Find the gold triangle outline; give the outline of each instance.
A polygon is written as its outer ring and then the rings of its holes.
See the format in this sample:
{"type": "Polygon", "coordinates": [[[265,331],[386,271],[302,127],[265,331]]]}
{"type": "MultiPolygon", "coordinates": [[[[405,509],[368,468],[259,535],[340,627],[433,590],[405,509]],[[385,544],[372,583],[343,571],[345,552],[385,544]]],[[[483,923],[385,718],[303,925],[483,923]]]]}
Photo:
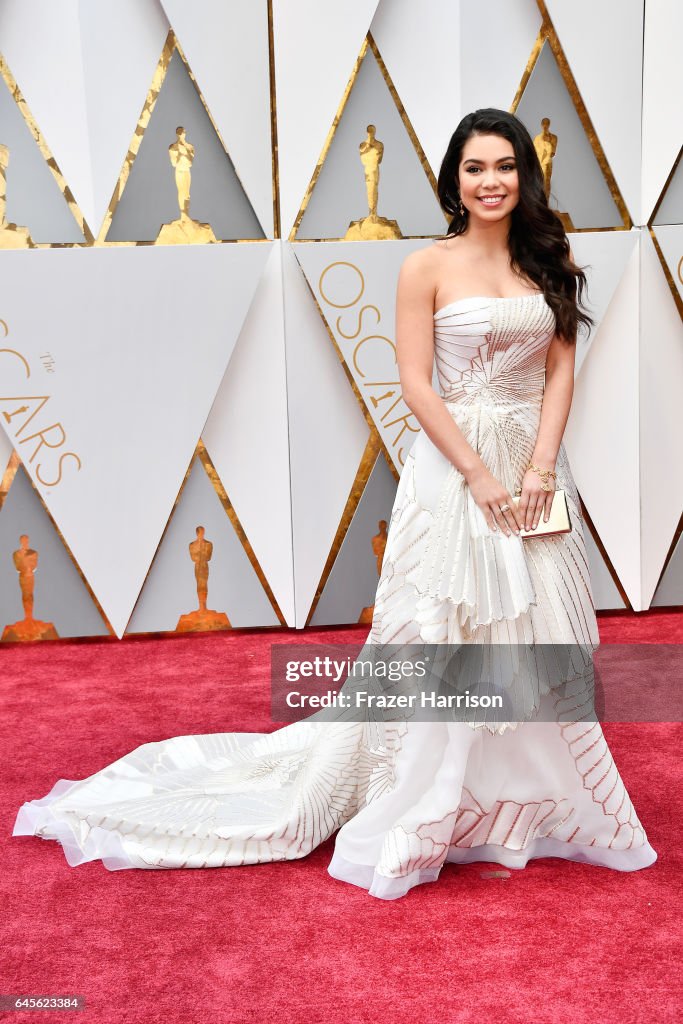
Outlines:
{"type": "MultiPolygon", "coordinates": [[[[0,483],[0,513],[2,509],[20,466],[24,469],[24,473],[65,550],[84,586],[89,596],[96,608],[110,636],[114,637],[116,634],[109,620],[58,525],[51,513],[17,452],[13,451],[0,483]]],[[[102,635],[95,637],[90,636],[60,637],[57,640],[67,642],[92,641],[96,639],[102,639],[102,635]]]]}
{"type": "MultiPolygon", "coordinates": [[[[634,611],[632,605],[609,556],[586,509],[585,503],[581,499],[581,506],[592,537],[609,571],[615,585],[626,606],[624,610],[634,611]]],[[[666,278],[682,319],[683,319],[683,301],[674,282],[656,237],[650,225],[649,229],[652,240],[666,278]]],[[[670,547],[662,565],[656,586],[653,592],[653,597],[662,579],[672,555],[679,537],[683,531],[683,514],[675,531],[670,547]]],[[[582,373],[585,362],[590,352],[589,348],[579,373],[582,373]]],[[[613,300],[613,294],[607,309],[613,300]]],[[[602,609],[607,612],[611,609],[602,609]]]]}
{"type": "Polygon", "coordinates": [[[536,0],[541,16],[541,26],[514,98],[509,109],[511,113],[516,113],[533,71],[540,57],[544,44],[548,43],[585,134],[623,223],[619,226],[575,228],[573,233],[632,230],[633,222],[578,87],[546,6],[544,0],[536,0]]]}
{"type": "Polygon", "coordinates": [[[624,603],[624,609],[601,609],[601,611],[634,611],[633,607],[620,579],[612,561],[589,513],[583,499],[579,496],[579,501],[585,524],[599,552],[617,590],[624,603]]]}
{"type": "Polygon", "coordinates": [[[654,222],[660,207],[683,158],[683,146],[682,146],[673,165],[650,216],[647,226],[670,290],[675,302],[680,316],[683,321],[683,298],[676,284],[672,273],[665,258],[656,234],[657,226],[654,222]]]}
{"type": "Polygon", "coordinates": [[[683,145],[681,147],[654,206],[647,224],[654,227],[654,221],[674,177],[677,171],[683,155],[683,145]]]}
{"type": "MultiPolygon", "coordinates": [[[[683,320],[683,299],[677,287],[674,279],[663,252],[656,234],[656,229],[653,225],[648,225],[648,230],[669,288],[672,295],[681,319],[683,320]]],[[[683,225],[681,227],[683,231],[683,225]]]]}
{"type": "Polygon", "coordinates": [[[0,482],[0,512],[3,506],[14,480],[20,464],[19,458],[16,452],[12,451],[0,482]]]}
{"type": "MultiPolygon", "coordinates": [[[[286,627],[287,623],[253,548],[228,496],[223,484],[201,438],[200,438],[191,457],[172,508],[159,540],[130,616],[123,633],[123,637],[145,637],[181,635],[177,630],[156,630],[149,632],[127,632],[138,603],[143,593],[168,530],[177,509],[196,460],[205,472],[256,575],[281,625],[286,627]]],[[[255,627],[230,627],[233,632],[255,627]]]]}
{"type": "Polygon", "coordinates": [[[197,448],[198,457],[220,501],[259,581],[276,615],[282,626],[288,625],[265,574],[232,503],[229,498],[221,479],[211,459],[202,439],[199,440],[197,448]]]}
{"type": "MultiPolygon", "coordinates": [[[[666,555],[659,575],[652,594],[653,600],[672,559],[677,546],[683,533],[683,513],[682,513],[677,525],[669,548],[666,555]]],[[[658,606],[653,606],[651,601],[649,607],[664,608],[683,608],[683,601],[680,605],[658,606]]]]}
{"type": "MultiPolygon", "coordinates": [[[[370,49],[376,62],[414,148],[417,156],[431,186],[440,210],[437,189],[437,180],[397,91],[371,32],[367,31],[326,138],[324,144],[287,240],[291,242],[316,242],[341,241],[341,237],[309,239],[298,238],[297,234],[313,192],[335,136],[337,128],[345,109],[364,59],[370,49]]],[[[434,235],[410,235],[403,238],[432,238],[434,235]]]]}
{"type": "Polygon", "coordinates": [[[342,514],[305,621],[305,627],[309,626],[326,585],[335,561],[349,528],[357,507],[378,457],[382,454],[394,479],[398,483],[400,475],[356,383],[332,330],[315,294],[302,265],[296,256],[295,244],[290,243],[294,256],[317,309],[318,313],[330,339],[368,427],[368,437],[342,514]]]}
{"type": "Polygon", "coordinates": [[[382,455],[392,469],[391,461],[387,457],[379,432],[374,428],[369,435],[352,484],[312,601],[306,619],[304,628],[309,627],[330,576],[333,568],[374,468],[382,455]]]}
{"type": "MultiPolygon", "coordinates": [[[[682,145],[669,173],[648,221],[647,227],[664,275],[682,321],[683,321],[683,299],[676,284],[657,237],[654,221],[666,194],[683,158],[683,147],[682,145]]],[[[654,598],[666,572],[680,538],[683,533],[683,514],[682,514],[675,529],[669,548],[663,562],[653,593],[654,598]]]]}
{"type": "MultiPolygon", "coordinates": [[[[656,235],[656,228],[654,221],[683,156],[683,146],[682,146],[669,173],[648,221],[647,227],[664,275],[680,316],[683,321],[683,299],[677,287],[656,235]]],[[[667,569],[683,530],[683,513],[675,530],[668,550],[663,562],[653,593],[654,597],[667,569]]],[[[600,541],[600,550],[622,597],[626,602],[628,608],[632,610],[632,606],[618,580],[617,574],[600,541]]],[[[591,532],[597,545],[599,539],[591,522],[591,532]]]]}
{"type": "Polygon", "coordinates": [[[129,626],[154,566],[157,557],[165,539],[167,532],[180,501],[193,467],[197,452],[195,448],[179,488],[154,552],[143,581],[141,585],[134,605],[122,634],[122,638],[135,637],[151,637],[176,632],[172,630],[168,631],[159,630],[137,633],[128,633],[129,626]]]}
{"type": "Polygon", "coordinates": [[[0,52],[0,77],[7,87],[22,117],[30,132],[62,195],[84,238],[84,242],[33,242],[30,247],[38,249],[61,248],[82,248],[94,244],[94,236],[44,137],[22,93],[4,56],[0,52]]]}
{"type": "Polygon", "coordinates": [[[272,182],[273,218],[273,239],[279,239],[281,235],[281,219],[279,173],[279,156],[276,85],[273,0],[267,0],[269,64],[270,114],[271,126],[271,160],[272,182]]]}
{"type": "MultiPolygon", "coordinates": [[[[678,289],[657,237],[654,221],[683,156],[683,146],[682,146],[673,165],[650,216],[647,227],[664,275],[682,321],[683,319],[683,298],[678,289]]],[[[683,514],[682,514],[675,529],[669,548],[663,562],[652,596],[654,597],[662,581],[683,531],[683,514]]]]}
{"type": "MultiPolygon", "coordinates": [[[[217,137],[239,183],[245,198],[262,230],[263,227],[249,199],[248,194],[226,147],[225,143],[173,28],[170,28],[155,69],[149,89],[130,141],[126,155],[103,220],[94,243],[97,247],[124,247],[154,245],[151,240],[108,241],[107,237],[117,208],[125,188],[151,118],[160,92],[163,86],[173,54],[177,52],[180,57],[217,137]]],[[[230,244],[248,242],[257,243],[269,240],[264,230],[264,238],[226,239],[217,239],[217,244],[230,244]]]]}

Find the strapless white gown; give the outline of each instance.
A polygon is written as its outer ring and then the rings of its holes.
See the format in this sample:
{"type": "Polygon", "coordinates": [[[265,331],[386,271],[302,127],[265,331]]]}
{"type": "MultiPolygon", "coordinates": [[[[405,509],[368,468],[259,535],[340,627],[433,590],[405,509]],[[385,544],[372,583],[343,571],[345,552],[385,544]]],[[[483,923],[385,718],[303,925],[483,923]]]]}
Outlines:
{"type": "MultiPolygon", "coordinates": [[[[303,720],[268,734],[234,733],[182,736],[144,744],[83,781],[59,780],[47,796],[21,805],[13,833],[60,841],[70,866],[100,858],[108,869],[209,868],[302,858],[339,829],[329,873],[387,900],[400,897],[417,884],[436,880],[445,862],[487,861],[518,869],[536,857],[558,857],[626,871],[647,867],[656,859],[597,722],[563,721],[554,692],[537,694],[545,718],[502,729],[465,721],[393,721],[378,729],[373,722],[303,720]]],[[[567,491],[572,533],[528,541],[491,530],[460,475],[422,431],[407,458],[396,493],[368,643],[519,643],[576,645],[592,654],[599,643],[578,495],[563,445],[558,453],[556,486],[567,491]]],[[[491,471],[515,494],[533,450],[543,397],[545,356],[554,332],[554,317],[541,293],[506,299],[472,298],[449,303],[434,315],[436,362],[441,391],[450,413],[491,471]]]]}

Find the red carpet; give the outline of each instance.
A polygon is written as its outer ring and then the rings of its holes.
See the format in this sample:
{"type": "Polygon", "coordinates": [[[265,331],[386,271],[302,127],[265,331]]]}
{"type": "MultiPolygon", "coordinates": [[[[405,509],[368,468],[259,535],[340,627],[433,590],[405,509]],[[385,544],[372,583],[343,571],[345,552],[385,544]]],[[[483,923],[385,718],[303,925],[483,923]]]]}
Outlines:
{"type": "MultiPolygon", "coordinates": [[[[327,875],[333,838],[303,861],[213,870],[107,871],[99,861],[69,869],[58,844],[9,835],[20,803],[46,794],[57,778],[82,779],[146,741],[184,734],[226,731],[269,731],[268,678],[270,640],[364,640],[366,629],[325,633],[254,632],[167,639],[47,644],[1,651],[4,752],[1,784],[3,935],[0,993],[84,995],[85,1013],[18,1012],[2,1019],[99,1022],[257,1024],[371,1024],[385,1017],[394,1024],[441,1021],[447,1024],[518,1024],[671,1022],[680,1020],[675,963],[680,961],[680,853],[675,830],[680,818],[680,724],[608,724],[604,728],[620,771],[659,859],[653,867],[630,875],[558,860],[537,861],[506,879],[481,877],[484,865],[445,866],[437,884],[421,887],[397,902],[382,902],[327,875]]],[[[600,616],[604,642],[683,642],[683,613],[600,616]]]]}

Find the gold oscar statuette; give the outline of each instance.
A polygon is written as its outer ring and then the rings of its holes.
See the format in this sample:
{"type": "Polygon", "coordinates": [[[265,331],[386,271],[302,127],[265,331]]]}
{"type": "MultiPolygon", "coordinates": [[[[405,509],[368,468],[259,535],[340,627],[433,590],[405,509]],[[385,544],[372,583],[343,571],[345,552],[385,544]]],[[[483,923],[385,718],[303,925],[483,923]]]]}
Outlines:
{"type": "MultiPolygon", "coordinates": [[[[372,539],[372,551],[376,558],[376,562],[378,577],[381,573],[382,565],[387,542],[387,521],[381,520],[378,524],[379,530],[378,534],[374,535],[372,539]]],[[[364,607],[358,620],[359,624],[371,625],[373,620],[374,608],[375,605],[364,607]]]]}
{"type": "Polygon", "coordinates": [[[38,553],[29,547],[30,539],[28,535],[22,534],[19,540],[20,547],[13,552],[13,562],[18,574],[21,597],[24,613],[24,619],[4,628],[1,641],[17,641],[21,642],[58,639],[58,635],[53,624],[37,620],[33,618],[35,575],[38,564],[38,553]]]}
{"type": "Polygon", "coordinates": [[[169,158],[174,171],[180,217],[173,221],[163,224],[154,244],[197,244],[212,243],[217,241],[210,225],[193,220],[190,216],[191,169],[195,154],[195,147],[187,140],[184,126],[179,126],[176,130],[176,141],[169,146],[169,158]]]}
{"type": "MultiPolygon", "coordinates": [[[[548,202],[550,199],[553,162],[557,150],[558,136],[550,131],[550,120],[547,116],[541,120],[541,131],[533,140],[535,149],[539,160],[543,176],[544,191],[548,202]]],[[[574,227],[569,213],[554,211],[561,220],[566,231],[573,231],[574,227]]]]}
{"type": "Polygon", "coordinates": [[[230,629],[231,625],[225,613],[213,611],[207,608],[208,590],[209,565],[213,552],[213,544],[205,538],[205,528],[199,525],[196,529],[196,539],[189,544],[189,552],[193,563],[199,606],[197,610],[181,616],[176,627],[176,632],[191,632],[230,629]]]}
{"type": "Polygon", "coordinates": [[[15,249],[21,249],[33,247],[33,243],[27,228],[8,222],[6,216],[7,190],[7,173],[10,157],[9,147],[0,143],[0,250],[15,249]]]}
{"type": "Polygon", "coordinates": [[[379,187],[380,167],[384,152],[384,144],[375,138],[376,126],[371,124],[367,128],[367,136],[359,145],[359,153],[364,172],[369,214],[364,218],[351,222],[344,237],[345,240],[375,240],[398,239],[403,237],[396,221],[380,217],[377,212],[379,187]]]}

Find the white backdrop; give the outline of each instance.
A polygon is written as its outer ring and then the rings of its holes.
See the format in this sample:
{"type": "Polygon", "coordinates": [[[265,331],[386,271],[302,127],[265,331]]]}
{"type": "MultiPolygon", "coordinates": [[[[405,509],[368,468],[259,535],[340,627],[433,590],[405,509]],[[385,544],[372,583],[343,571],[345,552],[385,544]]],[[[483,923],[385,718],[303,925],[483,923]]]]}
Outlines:
{"type": "Polygon", "coordinates": [[[586,514],[593,584],[598,608],[683,604],[683,466],[676,453],[683,426],[683,121],[676,77],[683,38],[683,10],[672,0],[489,0],[484,34],[478,7],[462,0],[361,0],[351,5],[329,0],[0,0],[0,144],[7,146],[6,221],[28,229],[33,246],[23,251],[2,251],[10,235],[0,230],[0,630],[23,615],[12,554],[24,532],[39,555],[34,614],[65,636],[172,631],[198,600],[188,547],[201,523],[215,548],[209,575],[209,607],[226,614],[233,626],[354,623],[372,601],[377,578],[371,539],[390,512],[397,478],[418,426],[401,399],[393,347],[396,276],[405,255],[447,228],[434,191],[440,161],[458,120],[471,109],[488,105],[516,111],[534,135],[547,115],[560,141],[553,171],[553,202],[573,218],[572,249],[589,276],[589,302],[597,326],[577,350],[575,395],[565,440],[586,514]],[[194,150],[190,216],[212,227],[219,244],[151,245],[160,227],[180,215],[168,149],[181,123],[194,150]],[[363,170],[356,151],[370,122],[384,145],[378,213],[397,222],[404,237],[397,241],[343,242],[349,224],[367,214],[363,170]]]}

